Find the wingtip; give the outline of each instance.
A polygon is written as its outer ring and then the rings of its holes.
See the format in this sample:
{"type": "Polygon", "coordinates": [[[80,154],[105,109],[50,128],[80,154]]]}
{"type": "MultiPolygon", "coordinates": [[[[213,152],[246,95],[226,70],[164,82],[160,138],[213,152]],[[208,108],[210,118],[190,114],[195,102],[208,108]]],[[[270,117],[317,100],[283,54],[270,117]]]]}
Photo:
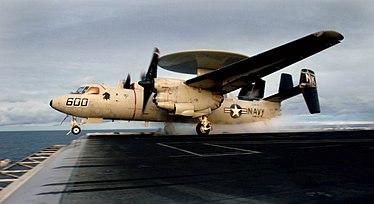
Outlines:
{"type": "Polygon", "coordinates": [[[322,31],[314,33],[314,34],[316,37],[331,38],[335,39],[340,41],[344,39],[344,36],[340,33],[336,31],[330,30],[326,31],[322,31]]]}

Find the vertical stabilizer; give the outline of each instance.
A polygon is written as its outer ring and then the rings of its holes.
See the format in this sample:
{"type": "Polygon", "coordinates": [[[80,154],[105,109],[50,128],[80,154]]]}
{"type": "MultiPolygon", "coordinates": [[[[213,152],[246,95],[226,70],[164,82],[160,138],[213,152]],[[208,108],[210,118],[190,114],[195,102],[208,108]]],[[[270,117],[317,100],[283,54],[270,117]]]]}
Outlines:
{"type": "Polygon", "coordinates": [[[281,93],[289,90],[293,88],[294,85],[293,84],[292,76],[290,74],[282,73],[281,76],[281,78],[278,92],[281,93]]]}
{"type": "Polygon", "coordinates": [[[306,69],[302,69],[301,71],[300,78],[300,82],[299,86],[308,108],[310,113],[312,114],[316,113],[320,113],[320,108],[318,96],[316,78],[315,79],[315,74],[312,70],[306,69]]]}

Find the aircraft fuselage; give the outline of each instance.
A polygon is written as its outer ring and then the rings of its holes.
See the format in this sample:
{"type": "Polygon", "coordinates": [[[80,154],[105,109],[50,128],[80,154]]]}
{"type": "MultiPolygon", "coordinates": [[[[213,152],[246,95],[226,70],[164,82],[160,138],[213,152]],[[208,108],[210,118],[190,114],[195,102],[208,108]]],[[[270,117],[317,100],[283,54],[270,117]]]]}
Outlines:
{"type": "MultiPolygon", "coordinates": [[[[143,91],[141,88],[137,89],[127,89],[110,87],[105,85],[91,85],[100,88],[98,92],[93,94],[88,92],[79,94],[80,93],[69,94],[53,99],[50,105],[55,109],[66,114],[83,118],[97,118],[117,120],[153,121],[160,121],[165,122],[169,121],[178,122],[192,122],[197,121],[197,118],[176,115],[167,110],[159,108],[152,100],[153,96],[149,100],[143,112],[143,91]]],[[[255,101],[248,101],[225,98],[220,107],[212,111],[209,115],[210,121],[215,124],[233,124],[246,123],[270,119],[280,115],[280,103],[261,100],[255,101]]]]}

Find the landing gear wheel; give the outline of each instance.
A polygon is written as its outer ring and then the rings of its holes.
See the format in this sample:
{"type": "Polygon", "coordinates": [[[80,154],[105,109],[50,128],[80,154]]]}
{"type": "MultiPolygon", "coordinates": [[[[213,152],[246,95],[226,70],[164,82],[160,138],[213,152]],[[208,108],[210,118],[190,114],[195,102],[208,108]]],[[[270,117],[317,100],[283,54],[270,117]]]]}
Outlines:
{"type": "Polygon", "coordinates": [[[81,131],[81,128],[79,126],[76,126],[72,127],[71,131],[74,135],[78,135],[81,131]]]}
{"type": "Polygon", "coordinates": [[[198,123],[196,127],[196,131],[198,135],[207,136],[210,132],[210,125],[208,129],[204,128],[204,124],[203,126],[201,123],[198,123]]]}
{"type": "Polygon", "coordinates": [[[202,115],[204,116],[199,117],[200,122],[197,124],[196,131],[198,135],[206,135],[204,136],[208,135],[211,130],[211,128],[210,121],[209,121],[207,116],[206,115],[202,115]]]}

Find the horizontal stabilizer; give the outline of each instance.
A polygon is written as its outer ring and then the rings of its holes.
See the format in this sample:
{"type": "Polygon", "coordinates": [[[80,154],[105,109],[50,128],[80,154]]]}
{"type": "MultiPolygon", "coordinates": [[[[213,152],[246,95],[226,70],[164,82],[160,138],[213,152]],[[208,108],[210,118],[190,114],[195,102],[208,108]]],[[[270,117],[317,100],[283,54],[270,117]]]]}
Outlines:
{"type": "Polygon", "coordinates": [[[292,76],[288,74],[282,74],[278,93],[268,97],[263,100],[275,102],[281,102],[285,100],[295,96],[302,93],[310,113],[312,114],[316,113],[320,113],[320,108],[317,89],[317,86],[314,71],[307,69],[302,69],[301,72],[299,85],[293,87],[292,76]]]}
{"type": "Polygon", "coordinates": [[[265,100],[275,102],[280,102],[287,99],[295,96],[301,93],[299,86],[295,86],[294,88],[292,77],[290,74],[282,73],[279,87],[279,91],[278,93],[268,97],[263,100],[265,100]]]}

